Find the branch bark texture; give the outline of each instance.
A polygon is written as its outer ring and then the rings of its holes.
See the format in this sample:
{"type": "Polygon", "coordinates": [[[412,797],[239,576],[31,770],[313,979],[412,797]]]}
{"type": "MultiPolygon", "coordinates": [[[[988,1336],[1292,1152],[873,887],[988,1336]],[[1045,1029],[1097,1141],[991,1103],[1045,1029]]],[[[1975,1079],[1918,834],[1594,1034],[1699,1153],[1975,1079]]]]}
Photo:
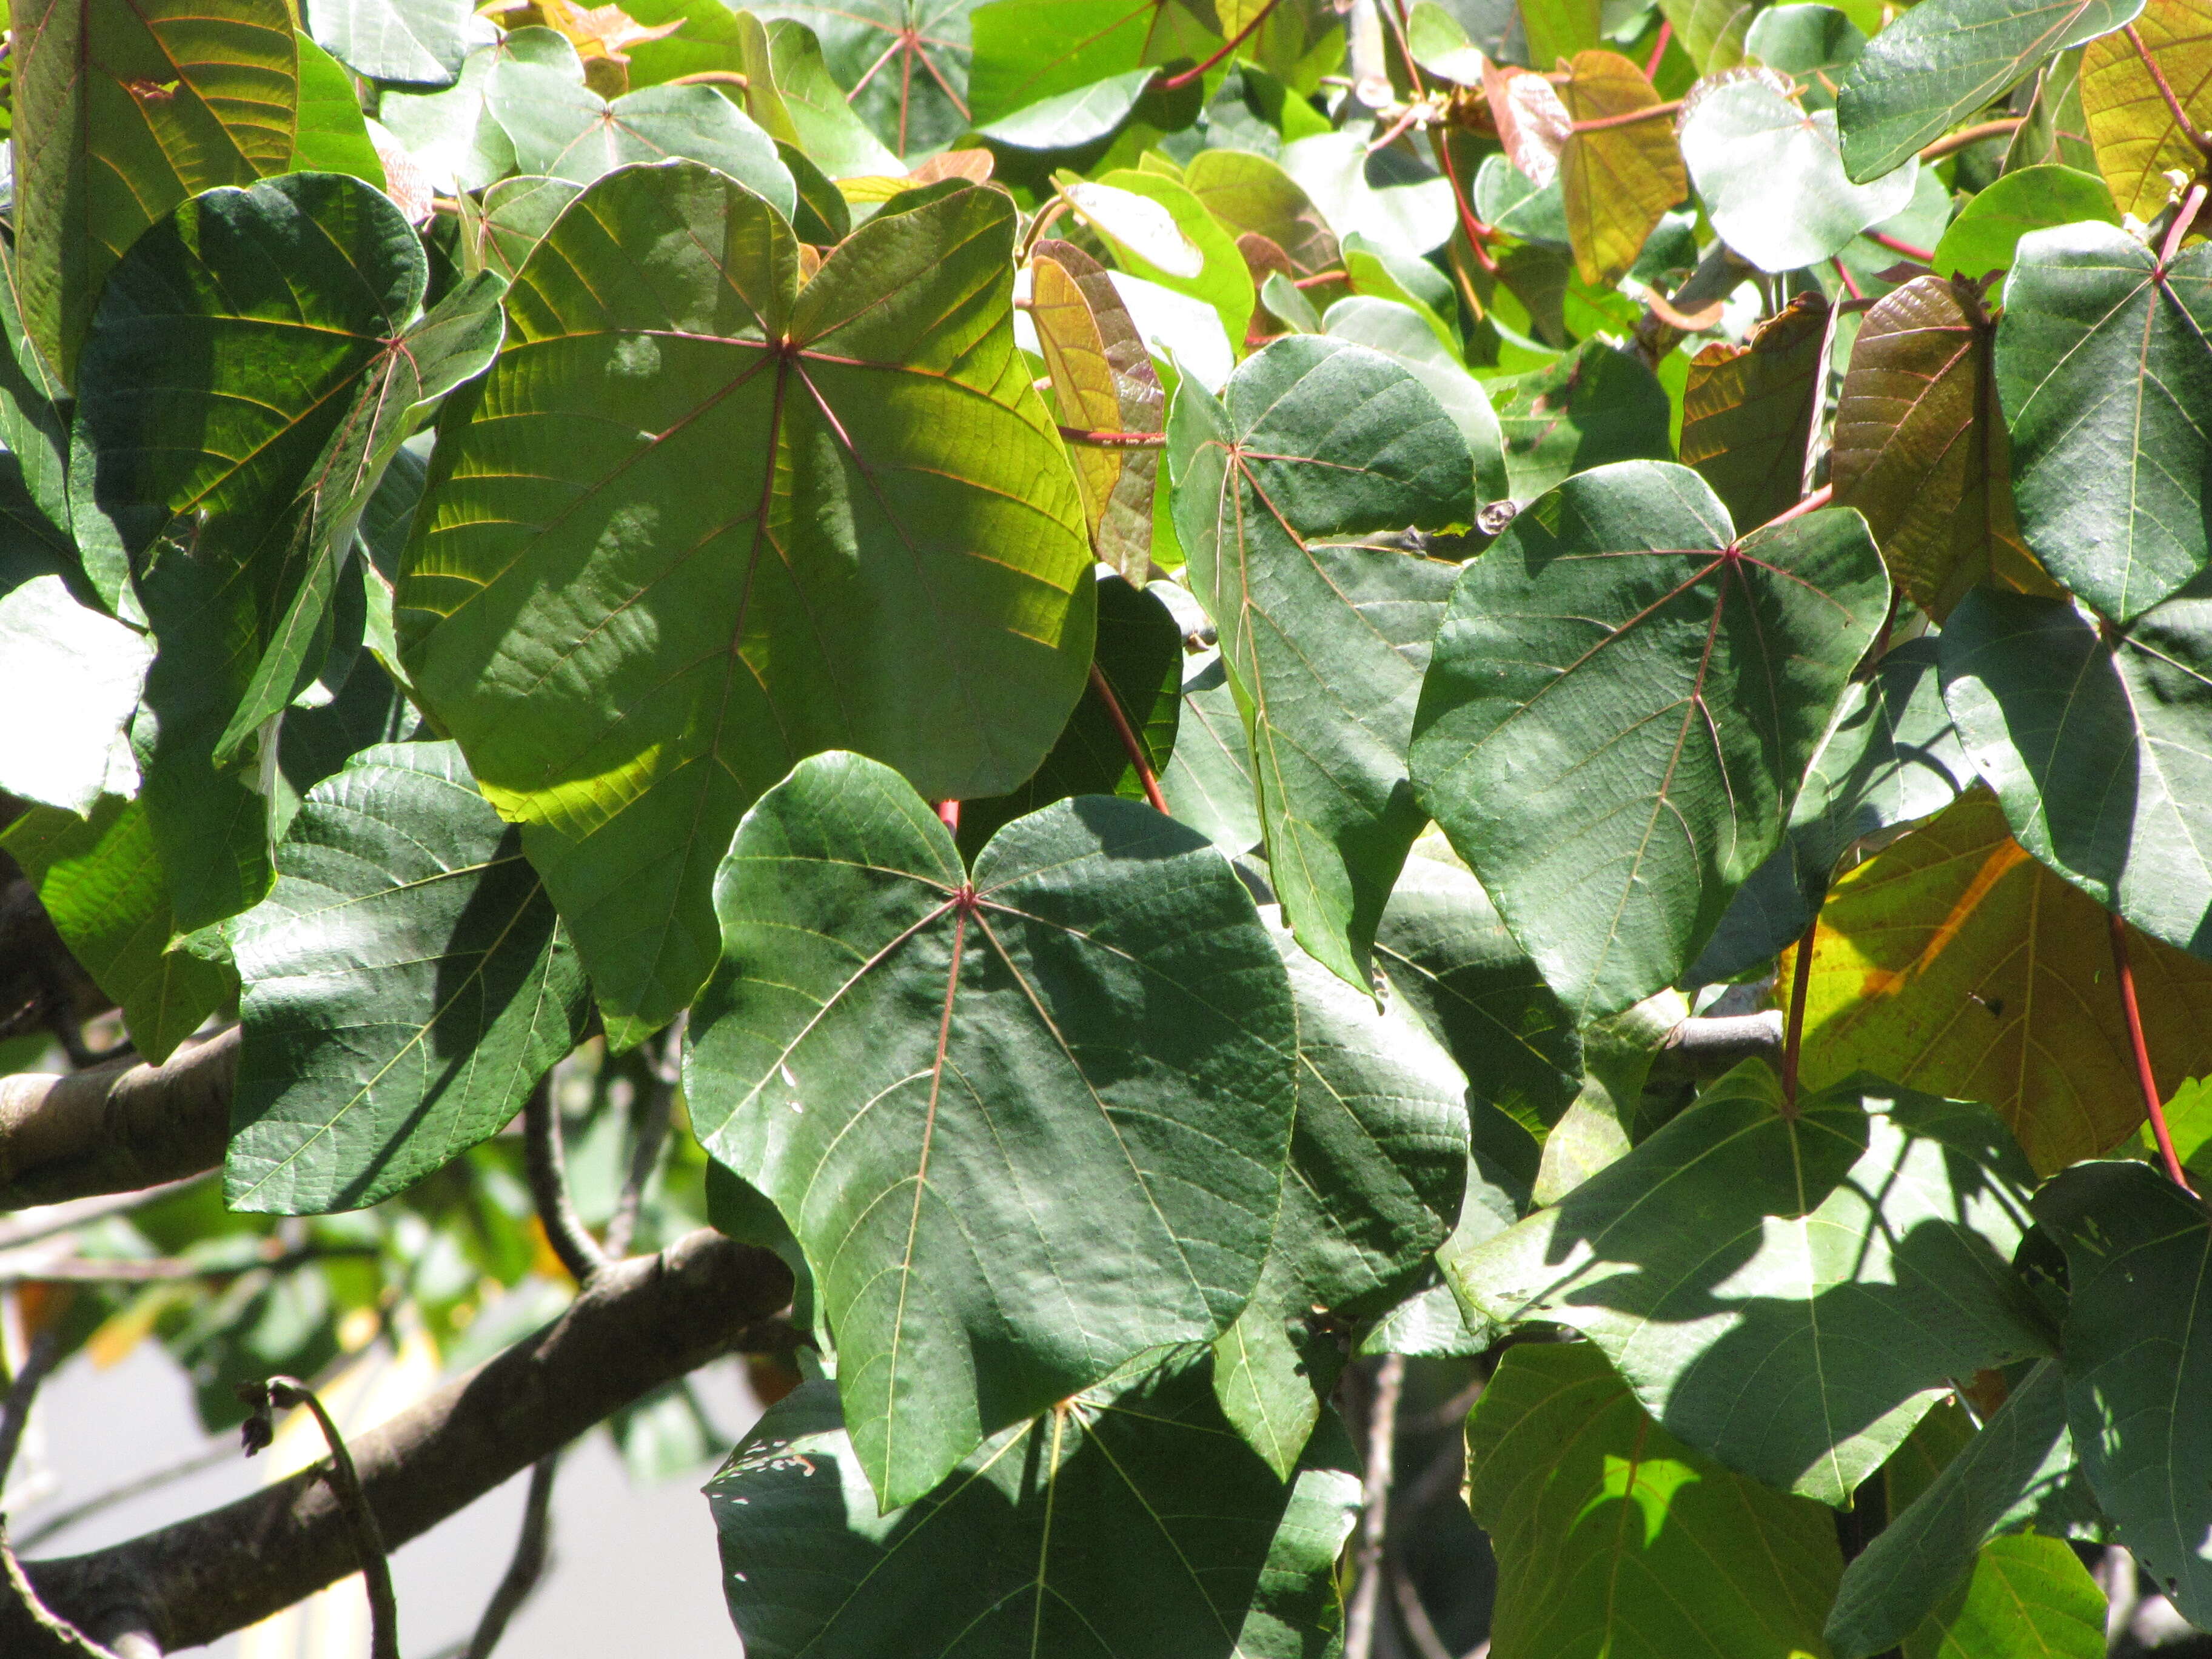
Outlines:
{"type": "Polygon", "coordinates": [[[120,1060],[68,1074],[25,1073],[0,1077],[0,1210],[11,1210],[149,1187],[206,1171],[222,1164],[230,1127],[230,1103],[241,1035],[234,1026],[203,1042],[179,1049],[160,1066],[120,1060]]]}

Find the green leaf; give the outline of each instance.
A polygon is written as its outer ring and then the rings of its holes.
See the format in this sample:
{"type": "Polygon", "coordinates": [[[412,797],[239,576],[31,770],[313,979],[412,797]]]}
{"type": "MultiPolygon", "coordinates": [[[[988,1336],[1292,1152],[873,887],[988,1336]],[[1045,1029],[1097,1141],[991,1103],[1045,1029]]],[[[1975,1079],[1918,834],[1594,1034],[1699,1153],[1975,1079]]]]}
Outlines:
{"type": "Polygon", "coordinates": [[[499,41],[471,51],[463,64],[457,85],[447,90],[428,94],[386,91],[379,100],[379,118],[421,163],[438,186],[465,192],[480,191],[516,169],[514,143],[488,106],[496,74],[508,64],[526,64],[554,71],[571,88],[581,88],[584,72],[575,46],[550,27],[528,27],[513,31],[499,41]]]}
{"type": "Polygon", "coordinates": [[[993,143],[1017,149],[1051,152],[1079,150],[1097,144],[1121,130],[1132,118],[1156,77],[1153,70],[1139,68],[1073,90],[1045,98],[976,129],[976,135],[993,143]]]}
{"type": "Polygon", "coordinates": [[[686,1085],[694,1124],[707,1148],[774,1199],[805,1247],[839,1345],[840,1384],[869,1480],[889,1506],[927,1492],[986,1436],[1092,1384],[1144,1348],[1218,1336],[1254,1291],[1273,1231],[1293,1110],[1296,1025],[1283,969],[1241,884],[1221,856],[1194,833],[1133,804],[1096,797],[1060,803],[1002,830],[965,874],[949,831],[889,769],[851,755],[808,759],[746,815],[716,885],[724,957],[693,1012],[686,1085]]]}
{"type": "Polygon", "coordinates": [[[752,11],[738,11],[732,15],[749,83],[744,100],[748,112],[774,139],[797,147],[830,179],[903,174],[905,167],[854,112],[826,65],[819,41],[804,24],[783,17],[763,21],[752,11]]]}
{"type": "MultiPolygon", "coordinates": [[[[1908,1087],[1988,1103],[2002,1115],[2040,1175],[2100,1155],[2134,1134],[2143,1116],[2132,1052],[2112,974],[2108,913],[2017,844],[1996,800],[1977,787],[1932,820],[1837,881],[1821,910],[1808,988],[1802,1076],[1816,1088],[1877,1065],[1893,1067],[1908,1087]]],[[[2136,991],[2155,1079],[2163,1095],[2191,1076],[2212,1072],[2212,965],[2137,933],[2129,941],[2136,991]]]]}
{"type": "Polygon", "coordinates": [[[1757,13],[1742,40],[1746,59],[1786,72],[1802,89],[1799,94],[1807,110],[1834,106],[1831,87],[1840,82],[1864,50],[1867,37],[1845,13],[1829,5],[1794,3],[1771,6],[1757,13]]]}
{"type": "Polygon", "coordinates": [[[17,135],[37,134],[38,143],[11,145],[21,304],[26,331],[67,381],[76,383],[78,352],[107,275],[141,234],[186,198],[220,185],[240,185],[286,169],[293,149],[298,70],[292,15],[283,0],[148,0],[125,6],[99,0],[30,0],[13,11],[13,117],[17,135]]]}
{"type": "Polygon", "coordinates": [[[307,27],[316,45],[362,76],[379,82],[440,88],[454,83],[467,53],[465,35],[471,12],[465,0],[306,0],[307,27]]]}
{"type": "Polygon", "coordinates": [[[1323,325],[1329,335],[1383,353],[1415,376],[1425,386],[1460,431],[1474,461],[1477,505],[1508,495],[1510,489],[1500,422],[1486,391],[1438,337],[1424,317],[1409,306],[1357,294],[1330,306],[1323,325]]]}
{"type": "Polygon", "coordinates": [[[1904,1659],[2101,1659],[2106,1653],[2106,1595],[2065,1541],[2033,1535],[1998,1538],[1983,1547],[1958,1605],[1942,1609],[1903,1644],[1904,1659]]]}
{"type": "Polygon", "coordinates": [[[1407,21],[1407,45],[1410,55],[1423,70],[1462,86],[1479,88],[1483,85],[1485,57],[1471,42],[1463,26],[1452,12],[1433,0],[1418,0],[1407,21]]]}
{"type": "Polygon", "coordinates": [[[1493,379],[1487,383],[1503,432],[1512,496],[1524,502],[1547,492],[1575,473],[1628,459],[1672,460],[1668,396],[1641,357],[1595,337],[1547,367],[1510,379],[1493,379]]]}
{"type": "Polygon", "coordinates": [[[106,792],[128,795],[136,788],[135,767],[124,734],[140,696],[153,649],[139,633],[75,601],[58,576],[46,574],[0,594],[0,706],[18,711],[19,717],[0,726],[0,790],[88,817],[106,792]]]}
{"type": "Polygon", "coordinates": [[[1571,58],[1600,44],[1601,9],[1598,0],[1522,0],[1520,9],[1527,34],[1530,64],[1547,71],[1559,60],[1571,58]]]}
{"type": "Polygon", "coordinates": [[[1844,1571],[1826,1629],[1838,1659],[1867,1659],[1893,1648],[1932,1616],[1975,1574],[1980,1550],[1990,1540],[2031,1525],[2045,1530],[2063,1529],[2081,1500],[2058,1361],[2038,1363],[2012,1389],[2005,1402],[1911,1503],[1898,1513],[1844,1571]]]}
{"type": "Polygon", "coordinates": [[[1953,222],[1933,252],[1936,276],[1955,276],[1971,280],[2010,269],[2020,238],[2032,231],[2091,220],[2117,225],[2120,221],[2111,189],[2096,176],[2052,163],[2008,173],[1974,196],[1953,222]]]}
{"type": "Polygon", "coordinates": [[[410,1185],[503,1127],[544,1073],[581,1037],[590,1006],[583,978],[514,827],[503,823],[477,789],[453,744],[398,744],[368,749],[310,791],[276,851],[277,879],[270,896],[228,930],[246,990],[240,1007],[244,1032],[225,1172],[225,1200],[232,1209],[295,1214],[364,1207],[410,1185]]]}
{"type": "MultiPolygon", "coordinates": [[[[179,931],[191,931],[249,907],[266,891],[267,848],[258,798],[226,768],[259,728],[300,690],[327,644],[327,605],[352,529],[375,481],[368,457],[397,441],[422,376],[436,376],[430,343],[410,334],[428,276],[420,240],[396,207],[362,182],[340,175],[301,173],[202,195],[147,232],[111,276],[81,359],[71,477],[80,527],[98,519],[136,566],[136,589],[160,643],[138,730],[148,813],[172,874],[179,931]]],[[[495,308],[474,334],[478,362],[498,323],[495,308]]]]}
{"type": "Polygon", "coordinates": [[[69,394],[27,333],[19,301],[20,264],[13,245],[0,240],[0,528],[6,537],[0,547],[0,572],[20,572],[0,579],[11,581],[33,575],[65,571],[79,562],[68,530],[71,521],[66,475],[69,443],[67,413],[58,406],[69,394]]]}
{"type": "Polygon", "coordinates": [[[2212,1380],[2212,1321],[2204,1317],[2208,1263],[2212,1263],[2212,1221],[2201,1201],[2143,1163],[2097,1163],[2069,1168],[2037,1194],[2036,1222],[2064,1249],[2069,1273],[2069,1309],[2062,1334],[2069,1425],[2087,1480],[2118,1535],[2183,1615],[2199,1626],[2212,1622],[2212,1489],[2203,1472],[2212,1464],[2212,1419],[2197,1407],[2212,1380]]]}
{"type": "Polygon", "coordinates": [[[1121,0],[997,0],[975,8],[969,21],[975,53],[969,80],[973,118],[981,131],[1020,110],[1103,82],[1124,80],[1143,67],[1206,56],[1221,40],[1182,0],[1145,0],[1133,6],[1121,0]]]}
{"type": "Polygon", "coordinates": [[[1168,420],[1177,535],[1188,557],[1192,587],[1215,623],[1250,745],[1272,880],[1299,943],[1331,969],[1364,989],[1369,948],[1389,890],[1423,819],[1406,774],[1405,746],[1427,649],[1455,567],[1355,538],[1407,528],[1437,530],[1466,524],[1473,512],[1473,467],[1459,430],[1412,372],[1378,354],[1321,337],[1297,336],[1271,344],[1236,372],[1219,403],[1188,380],[1179,390],[1168,420]]]}
{"type": "Polygon", "coordinates": [[[1187,659],[1182,685],[1182,708],[1174,756],[1159,779],[1173,816],[1205,834],[1233,857],[1254,851],[1263,841],[1244,724],[1218,651],[1187,659]]]}
{"type": "Polygon", "coordinates": [[[1474,182],[1477,216],[1484,222],[1525,239],[1567,243],[1571,234],[1565,213],[1564,183],[1557,178],[1540,189],[1502,154],[1484,158],[1474,182]]]}
{"type": "Polygon", "coordinates": [[[352,77],[346,69],[307,36],[298,39],[300,89],[295,144],[289,172],[345,173],[380,191],[386,185],[385,168],[369,134],[352,77]]]}
{"type": "Polygon", "coordinates": [[[1970,592],[1954,611],[1942,638],[1944,693],[1969,755],[1998,797],[2016,838],[2035,856],[2144,932],[2203,957],[2212,951],[2212,601],[2185,590],[2118,628],[2099,628],[2068,602],[1982,590],[1970,592]]]}
{"type": "Polygon", "coordinates": [[[1630,1152],[1520,1226],[1444,1261],[1446,1276],[1472,1310],[1505,1325],[1535,1320],[1570,1325],[1593,1339],[1667,1431],[1750,1477],[1841,1508],[1958,1376],[2050,1349],[2027,1290],[2008,1267],[2027,1230],[2033,1175],[1998,1119],[1984,1107],[1900,1091],[1868,1077],[1803,1099],[1786,1115],[1770,1072],[1750,1061],[1630,1152]]]}
{"type": "Polygon", "coordinates": [[[1778,273],[1820,263],[1838,253],[1862,230],[1892,216],[1911,201],[1919,164],[1911,155],[1857,183],[1846,177],[1835,111],[1805,112],[1760,75],[1711,85],[1685,106],[1678,132],[1682,155],[1715,229],[1733,250],[1762,270],[1778,273]]]}
{"type": "Polygon", "coordinates": [[[1332,1651],[1344,1620],[1334,1568],[1360,1513],[1363,1492],[1357,1455],[1340,1419],[1332,1413],[1324,1415],[1291,1487],[1290,1497],[1240,1630],[1233,1659],[1318,1659],[1332,1651]]]}
{"type": "Polygon", "coordinates": [[[1223,1416],[1279,1477],[1289,1481],[1322,1416],[1324,1398],[1334,1389],[1342,1368],[1342,1355],[1333,1335],[1314,1334],[1300,1311],[1285,1314],[1264,1273],[1261,1288],[1235,1321],[1213,1344],[1215,1394],[1223,1416]]]}
{"type": "Polygon", "coordinates": [[[2201,419],[2212,399],[2212,244],[2197,243],[2161,269],[2151,251],[2114,226],[2088,223],[2029,233],[2019,244],[1996,337],[1996,379],[2013,441],[2013,484],[2026,543],[2053,575],[2106,616],[2124,623],[2181,586],[2208,564],[2208,483],[2212,483],[2212,437],[2201,419]]]}
{"type": "Polygon", "coordinates": [[[1593,1344],[1524,1344],[1509,1349],[1468,1420],[1468,1503],[1498,1553],[1498,1580],[1491,1641],[1499,1655],[1605,1654],[1618,1659],[1762,1659],[1822,1653],[1819,1626],[1841,1566],[1831,1516],[1816,1505],[1748,1482],[1685,1446],[1645,1415],[1593,1344]]]}
{"type": "Polygon", "coordinates": [[[508,297],[511,337],[467,423],[448,422],[398,598],[410,671],[496,807],[517,821],[609,1011],[664,1021],[687,1004],[714,962],[712,875],[745,808],[805,754],[849,745],[895,763],[933,798],[1003,793],[1035,772],[1083,689],[1092,650],[1093,588],[1075,484],[1010,330],[1014,207],[1000,191],[958,186],[854,231],[801,289],[792,233],[761,198],[696,163],[619,171],[594,185],[537,247],[508,297]]]}
{"type": "Polygon", "coordinates": [[[1208,304],[1218,313],[1231,343],[1245,339],[1256,298],[1252,276],[1230,234],[1214,220],[1189,187],[1161,175],[1130,168],[1107,173],[1096,184],[1070,184],[1062,190],[1080,216],[1109,240],[1123,269],[1138,276],[1208,304]],[[1139,198],[1151,209],[1130,207],[1128,198],[1139,198]],[[1100,197],[1100,191],[1119,192],[1121,201],[1100,197]]]}
{"type": "Polygon", "coordinates": [[[919,1659],[1024,1659],[1044,1653],[1109,1652],[1134,1659],[1231,1659],[1266,1569],[1274,1593],[1328,1576],[1315,1536],[1348,1529],[1344,1474],[1310,1488],[1304,1505],[1221,1419],[1201,1352],[1090,1390],[991,1439],[953,1478],[908,1506],[881,1513],[830,1383],[809,1383],[771,1408],[707,1487],[720,1538],[726,1600],[749,1659],[796,1659],[800,1654],[896,1652],[919,1659]],[[1296,1548],[1278,1548],[1279,1528],[1294,1528],[1296,1548]]]}
{"type": "MultiPolygon", "coordinates": [[[[1180,709],[1182,655],[1181,631],[1162,602],[1121,577],[1101,570],[1097,580],[1097,641],[1095,663],[1130,726],[1156,778],[1175,749],[1180,709]]],[[[1094,682],[1079,700],[1059,739],[1030,778],[1006,794],[963,802],[957,838],[965,855],[975,857],[1002,825],[1061,799],[1101,793],[1142,802],[1146,792],[1106,703],[1094,682]]]]}
{"type": "Polygon", "coordinates": [[[1279,166],[1302,188],[1340,238],[1356,232],[1406,258],[1419,260],[1449,240],[1457,222],[1450,182],[1389,149],[1367,154],[1376,136],[1361,122],[1332,133],[1300,138],[1284,146],[1279,166]]]}
{"type": "Polygon", "coordinates": [[[517,176],[499,179],[478,198],[465,192],[461,195],[462,258],[465,269],[493,271],[512,283],[535,247],[583,187],[568,180],[533,176],[517,176]]]}
{"type": "Polygon", "coordinates": [[[1862,320],[1837,404],[1832,467],[1835,501],[1864,514],[1894,582],[1912,602],[1940,623],[1965,592],[1986,580],[2030,591],[2051,592],[2048,580],[2021,542],[2012,491],[2009,447],[1991,366],[1992,323],[1975,288],[1929,276],[1917,277],[1879,299],[1862,320]]]}
{"type": "Polygon", "coordinates": [[[1826,509],[1737,538],[1725,509],[1698,476],[1680,467],[1632,462],[1575,477],[1522,513],[1458,582],[1422,692],[1411,755],[1420,797],[1577,1018],[1617,1012],[1674,981],[1704,946],[1736,889],[1779,845],[1800,782],[1848,678],[1887,609],[1887,581],[1858,515],[1826,509]]]}
{"type": "Polygon", "coordinates": [[[570,84],[559,70],[511,61],[497,69],[489,83],[486,106],[513,143],[518,170],[526,174],[550,176],[586,185],[620,166],[680,157],[714,167],[763,198],[788,220],[796,209],[796,190],[768,134],[711,85],[653,86],[609,101],[587,87],[570,84]]]}
{"type": "Polygon", "coordinates": [[[1783,846],[1741,888],[1702,954],[1685,975],[1685,984],[1703,984],[1733,980],[1764,964],[1806,932],[1822,906],[1838,864],[1858,842],[1933,816],[1948,806],[1976,777],[1942,701],[1935,639],[1923,638],[1892,648],[1869,678],[1853,680],[1805,776],[1783,846]]]}
{"type": "Polygon", "coordinates": [[[1473,1096],[1540,1136],[1563,1115],[1578,1092],[1583,1065],[1583,1044],[1575,1023],[1507,930],[1477,879],[1458,866],[1415,854],[1395,886],[1376,935],[1376,958],[1393,990],[1444,1043],[1468,1077],[1473,1096]]]}
{"type": "Polygon", "coordinates": [[[969,18],[976,0],[844,0],[835,5],[808,0],[785,0],[763,15],[795,18],[812,29],[820,41],[824,62],[856,113],[899,155],[913,157],[943,148],[973,125],[967,94],[971,56],[969,18]]]}
{"type": "Polygon", "coordinates": [[[1262,235],[1285,252],[1297,277],[1316,276],[1341,268],[1344,255],[1337,237],[1302,187],[1269,158],[1233,149],[1205,149],[1192,159],[1183,173],[1186,185],[1216,221],[1235,236],[1262,235]]]}
{"type": "Polygon", "coordinates": [[[1828,307],[1817,293],[1800,296],[1756,329],[1744,345],[1710,342],[1692,358],[1684,399],[1679,457],[1710,483],[1737,525],[1760,526],[1795,504],[1802,495],[1815,414],[1816,392],[1826,392],[1831,316],[1828,307]]]}
{"type": "Polygon", "coordinates": [[[1935,138],[2007,93],[2051,54],[2123,27],[2141,12],[2144,0],[1926,0],[1876,33],[1838,91],[1837,109],[1844,136],[1844,160],[1852,180],[1864,183],[1899,167],[1935,138]]]}
{"type": "Polygon", "coordinates": [[[1661,0],[1662,14],[1673,25],[1686,53],[1700,75],[1711,76],[1738,66],[1742,61],[1747,34],[1756,9],[1751,0],[1661,0]]]}
{"type": "Polygon", "coordinates": [[[168,948],[174,930],[168,887],[145,811],[139,804],[111,795],[101,799],[86,819],[52,807],[32,807],[0,836],[0,846],[21,864],[64,943],[99,987],[120,1005],[125,1027],[142,1060],[157,1066],[236,992],[237,977],[227,965],[204,960],[185,947],[168,948]]]}

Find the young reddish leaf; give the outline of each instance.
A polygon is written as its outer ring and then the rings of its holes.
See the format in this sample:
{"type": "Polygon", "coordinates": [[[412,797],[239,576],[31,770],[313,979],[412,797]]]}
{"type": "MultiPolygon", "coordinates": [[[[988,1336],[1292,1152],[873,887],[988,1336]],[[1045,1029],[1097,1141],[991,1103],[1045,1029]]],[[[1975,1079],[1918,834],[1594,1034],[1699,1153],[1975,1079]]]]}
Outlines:
{"type": "Polygon", "coordinates": [[[1759,526],[1796,503],[1802,494],[1807,454],[1819,393],[1825,386],[1830,309],[1816,291],[1799,295],[1781,313],[1762,325],[1744,346],[1711,342],[1692,359],[1684,400],[1680,459],[1706,478],[1739,526],[1759,526]]]}

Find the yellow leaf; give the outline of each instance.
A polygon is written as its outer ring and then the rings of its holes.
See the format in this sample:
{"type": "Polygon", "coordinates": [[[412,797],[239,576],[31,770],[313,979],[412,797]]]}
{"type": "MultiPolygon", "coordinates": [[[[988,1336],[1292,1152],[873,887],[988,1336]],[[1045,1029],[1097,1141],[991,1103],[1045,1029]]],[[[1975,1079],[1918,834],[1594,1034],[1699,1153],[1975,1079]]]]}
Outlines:
{"type": "MultiPolygon", "coordinates": [[[[2165,207],[2172,187],[2163,174],[2170,168],[2194,176],[2203,160],[2176,124],[2162,95],[2124,32],[2094,40],[2083,52],[2079,94],[2096,160],[2120,210],[2148,222],[2165,207]]],[[[2200,129],[2212,125],[2212,0],[2150,0],[2134,27],[2191,120],[2200,129]]]]}
{"type": "MultiPolygon", "coordinates": [[[[1658,114],[1613,125],[1570,131],[1560,156],[1566,216],[1578,273],[1589,285],[1611,289],[1629,270],[1661,216],[1688,196],[1688,180],[1669,116],[1658,114]]],[[[1593,49],[1576,54],[1563,100],[1576,123],[1617,118],[1661,106],[1657,94],[1638,65],[1617,53],[1593,49]]]]}

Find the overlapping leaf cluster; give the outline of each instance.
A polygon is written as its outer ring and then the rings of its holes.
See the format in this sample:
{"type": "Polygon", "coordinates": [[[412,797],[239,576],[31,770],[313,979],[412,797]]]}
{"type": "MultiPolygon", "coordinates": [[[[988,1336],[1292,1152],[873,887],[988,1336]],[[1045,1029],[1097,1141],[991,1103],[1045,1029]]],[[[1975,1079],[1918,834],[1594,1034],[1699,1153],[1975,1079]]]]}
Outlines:
{"type": "Polygon", "coordinates": [[[1497,1553],[1496,1656],[2101,1652],[2097,1594],[2060,1538],[2124,1543],[2187,1617],[2212,1624],[2208,1213],[2135,1150],[2147,1106],[2212,1066],[2211,83],[2197,0],[1753,6],[1195,0],[872,0],[850,7],[343,0],[169,7],[55,0],[15,19],[13,202],[0,299],[0,687],[58,714],[0,731],[9,849],[148,1059],[228,1012],[245,1028],[224,1197],[232,1211],[312,1215],[374,1205],[475,1154],[565,1054],[682,1052],[686,1122],[736,1220],[803,1266],[814,1380],[772,1410],[709,1488],[748,1653],[1322,1654],[1361,1488],[1333,1403],[1346,1363],[1390,1351],[1480,1360],[1468,1495],[1497,1553]],[[1681,1002],[1786,1003],[1784,1075],[1753,1060],[1683,1100],[1644,1082],[1681,1002]],[[1881,1484],[1890,1528],[1846,1564],[1828,1520],[1881,1484]]]}

